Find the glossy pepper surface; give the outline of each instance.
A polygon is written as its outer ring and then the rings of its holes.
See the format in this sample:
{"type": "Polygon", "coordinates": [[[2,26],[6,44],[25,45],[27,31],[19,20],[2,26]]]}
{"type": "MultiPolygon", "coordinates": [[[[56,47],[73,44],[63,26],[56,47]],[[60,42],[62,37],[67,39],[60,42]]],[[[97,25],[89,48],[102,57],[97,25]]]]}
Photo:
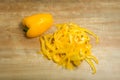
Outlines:
{"type": "Polygon", "coordinates": [[[43,14],[34,14],[30,16],[25,17],[22,22],[25,28],[29,28],[28,29],[26,32],[26,36],[29,37],[36,37],[40,35],[51,27],[53,23],[53,19],[51,14],[47,13],[43,14]]]}

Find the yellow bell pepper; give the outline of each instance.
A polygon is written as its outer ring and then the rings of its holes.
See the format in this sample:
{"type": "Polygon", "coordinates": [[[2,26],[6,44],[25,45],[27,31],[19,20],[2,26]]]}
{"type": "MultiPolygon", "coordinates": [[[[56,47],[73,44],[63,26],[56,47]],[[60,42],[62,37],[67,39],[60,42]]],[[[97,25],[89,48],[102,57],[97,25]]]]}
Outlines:
{"type": "Polygon", "coordinates": [[[26,34],[27,37],[36,37],[40,35],[51,27],[53,23],[53,19],[51,14],[47,13],[43,14],[36,14],[29,16],[25,17],[22,22],[25,27],[23,28],[27,29],[26,34]]]}

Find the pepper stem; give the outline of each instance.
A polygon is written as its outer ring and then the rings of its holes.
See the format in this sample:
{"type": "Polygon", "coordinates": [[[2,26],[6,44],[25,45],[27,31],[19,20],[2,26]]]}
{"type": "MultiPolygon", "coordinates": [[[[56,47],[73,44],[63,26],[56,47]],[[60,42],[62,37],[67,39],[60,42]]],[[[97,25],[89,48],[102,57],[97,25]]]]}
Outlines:
{"type": "Polygon", "coordinates": [[[29,28],[26,26],[23,28],[24,33],[25,32],[27,32],[29,28]]]}

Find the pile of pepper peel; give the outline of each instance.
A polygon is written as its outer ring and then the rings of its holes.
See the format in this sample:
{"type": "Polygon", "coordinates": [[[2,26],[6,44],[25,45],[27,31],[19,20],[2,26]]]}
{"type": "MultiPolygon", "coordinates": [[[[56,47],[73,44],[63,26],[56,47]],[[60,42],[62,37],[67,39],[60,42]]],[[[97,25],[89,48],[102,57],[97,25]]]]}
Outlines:
{"type": "Polygon", "coordinates": [[[25,29],[27,37],[36,37],[40,36],[41,52],[47,59],[51,60],[57,64],[64,67],[64,68],[69,69],[74,69],[78,67],[83,61],[86,61],[90,66],[93,72],[93,74],[96,73],[96,69],[92,61],[93,61],[98,64],[98,61],[96,57],[92,55],[91,48],[93,47],[91,47],[89,34],[96,38],[96,42],[98,43],[98,36],[92,32],[73,23],[69,23],[57,24],[56,26],[57,30],[54,32],[49,34],[45,34],[41,36],[41,34],[48,30],[52,25],[53,24],[53,20],[52,15],[48,14],[34,14],[34,15],[26,17],[23,20],[23,24],[25,27],[25,29]]]}

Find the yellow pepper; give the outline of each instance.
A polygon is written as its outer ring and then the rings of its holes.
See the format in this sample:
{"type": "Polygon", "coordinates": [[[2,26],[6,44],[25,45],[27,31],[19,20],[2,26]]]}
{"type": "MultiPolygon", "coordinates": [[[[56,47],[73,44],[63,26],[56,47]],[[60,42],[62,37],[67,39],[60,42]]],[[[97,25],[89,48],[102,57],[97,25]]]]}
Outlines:
{"type": "Polygon", "coordinates": [[[24,26],[25,29],[27,29],[26,32],[26,36],[29,37],[36,37],[40,35],[51,27],[53,23],[53,19],[51,14],[47,13],[43,14],[36,14],[29,16],[25,17],[22,22],[24,26]]]}

